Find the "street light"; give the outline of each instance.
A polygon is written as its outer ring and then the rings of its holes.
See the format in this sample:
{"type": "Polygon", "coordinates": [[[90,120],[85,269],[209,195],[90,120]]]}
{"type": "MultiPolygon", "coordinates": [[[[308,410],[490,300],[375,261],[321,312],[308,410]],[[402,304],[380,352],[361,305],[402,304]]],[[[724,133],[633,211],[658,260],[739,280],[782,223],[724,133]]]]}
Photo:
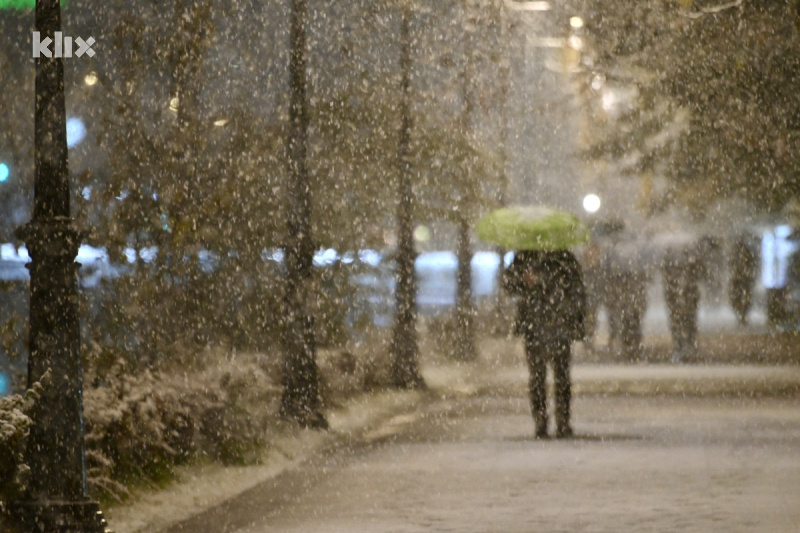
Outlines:
{"type": "MultiPolygon", "coordinates": [[[[63,69],[63,59],[59,57],[46,58],[43,54],[35,60],[35,178],[33,215],[31,221],[16,232],[23,239],[32,258],[30,265],[30,352],[28,364],[28,387],[40,381],[47,372],[50,376],[32,413],[33,423],[29,434],[26,458],[31,471],[30,482],[23,500],[12,502],[6,512],[16,528],[23,532],[102,533],[107,530],[98,503],[89,500],[86,481],[77,278],[76,258],[81,236],[71,217],[67,157],[67,140],[63,69]]],[[[61,28],[59,0],[35,0],[35,26],[40,35],[53,40],[61,28]]]]}
{"type": "Polygon", "coordinates": [[[601,199],[595,194],[591,193],[586,195],[583,199],[583,206],[585,210],[589,213],[595,213],[600,209],[601,205],[601,199]]]}

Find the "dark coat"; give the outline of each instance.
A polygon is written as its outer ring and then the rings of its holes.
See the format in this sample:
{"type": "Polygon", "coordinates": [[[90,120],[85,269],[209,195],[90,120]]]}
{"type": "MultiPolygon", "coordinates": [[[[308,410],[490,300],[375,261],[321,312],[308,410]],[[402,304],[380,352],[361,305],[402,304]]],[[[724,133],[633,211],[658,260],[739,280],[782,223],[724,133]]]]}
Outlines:
{"type": "Polygon", "coordinates": [[[517,253],[505,276],[504,287],[506,291],[519,296],[517,320],[515,327],[515,332],[532,340],[545,343],[583,339],[585,335],[585,317],[586,297],[581,268],[574,255],[568,251],[535,252],[527,251],[517,253]]]}

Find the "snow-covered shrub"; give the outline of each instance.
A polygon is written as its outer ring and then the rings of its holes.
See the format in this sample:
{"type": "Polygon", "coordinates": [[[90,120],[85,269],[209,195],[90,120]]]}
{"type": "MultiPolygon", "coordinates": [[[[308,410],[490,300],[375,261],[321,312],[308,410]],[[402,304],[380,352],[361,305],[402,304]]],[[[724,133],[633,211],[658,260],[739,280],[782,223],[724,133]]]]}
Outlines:
{"type": "MultiPolygon", "coordinates": [[[[17,312],[12,312],[8,318],[0,324],[0,346],[8,358],[13,361],[21,359],[26,354],[26,350],[23,339],[28,339],[28,322],[25,316],[17,312]]],[[[17,302],[12,302],[13,306],[17,302]]]]}
{"type": "Polygon", "coordinates": [[[241,373],[237,375],[226,371],[219,381],[219,389],[214,396],[214,403],[203,410],[200,419],[200,431],[203,441],[203,451],[226,464],[240,464],[252,462],[256,459],[256,452],[266,443],[266,413],[267,405],[253,405],[249,398],[259,385],[257,376],[252,373],[241,373]]]}
{"type": "Polygon", "coordinates": [[[157,479],[167,474],[179,453],[170,445],[168,431],[160,405],[165,403],[158,398],[161,393],[158,380],[148,372],[135,376],[120,372],[106,377],[105,385],[85,390],[84,414],[86,431],[88,476],[91,487],[119,498],[124,495],[118,482],[124,484],[140,479],[157,479]]]}
{"type": "Polygon", "coordinates": [[[336,261],[331,265],[315,271],[315,284],[319,287],[316,291],[315,314],[315,335],[318,346],[329,347],[342,347],[348,340],[349,335],[348,326],[348,315],[355,296],[355,288],[350,282],[348,268],[340,261],[336,261]]]}
{"type": "Polygon", "coordinates": [[[35,404],[39,399],[42,388],[41,383],[37,383],[23,395],[13,395],[0,398],[0,501],[9,501],[20,495],[25,489],[30,473],[30,469],[25,461],[25,452],[27,440],[32,422],[30,415],[35,404]]]}
{"type": "Polygon", "coordinates": [[[170,476],[173,466],[193,457],[206,456],[222,462],[239,464],[255,461],[264,444],[268,419],[274,414],[280,391],[276,380],[265,371],[263,363],[255,356],[233,356],[212,350],[190,357],[185,354],[177,357],[183,365],[167,365],[159,371],[140,371],[133,374],[122,360],[107,370],[104,377],[92,376],[84,394],[87,453],[88,479],[93,495],[124,499],[128,494],[127,486],[143,481],[160,481],[170,476]]]}
{"type": "MultiPolygon", "coordinates": [[[[357,388],[352,389],[347,393],[378,389],[391,385],[391,359],[388,355],[390,351],[391,330],[377,327],[372,325],[363,329],[363,335],[359,341],[349,343],[342,355],[338,356],[335,364],[329,369],[322,351],[320,360],[323,383],[335,393],[337,380],[356,384],[357,388]]],[[[330,390],[326,390],[323,396],[331,396],[330,390]]]]}

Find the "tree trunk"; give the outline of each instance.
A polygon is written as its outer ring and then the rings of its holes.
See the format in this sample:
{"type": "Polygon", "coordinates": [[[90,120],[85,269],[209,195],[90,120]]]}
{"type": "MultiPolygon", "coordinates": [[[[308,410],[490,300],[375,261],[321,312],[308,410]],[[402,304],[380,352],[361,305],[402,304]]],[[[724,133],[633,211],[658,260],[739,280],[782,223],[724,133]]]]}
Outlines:
{"type": "Polygon", "coordinates": [[[474,325],[474,309],[472,304],[471,275],[471,264],[472,252],[470,242],[470,226],[467,218],[462,215],[459,220],[458,245],[457,295],[455,316],[456,320],[456,357],[462,360],[473,360],[477,358],[474,325]]]}
{"type": "Polygon", "coordinates": [[[288,196],[287,223],[287,242],[285,247],[286,275],[283,334],[284,356],[284,388],[281,404],[281,415],[294,420],[306,427],[327,428],[327,422],[320,411],[319,378],[315,358],[314,318],[309,308],[310,286],[314,248],[310,233],[311,197],[307,163],[307,144],[309,121],[306,91],[305,22],[306,0],[293,0],[291,8],[291,37],[290,74],[291,78],[290,131],[288,143],[290,180],[288,196]]]}
{"type": "MultiPolygon", "coordinates": [[[[510,85],[511,63],[510,36],[505,4],[501,3],[498,7],[498,21],[500,32],[500,43],[502,56],[499,77],[501,86],[500,89],[500,175],[498,196],[497,200],[500,207],[505,207],[507,203],[507,193],[508,183],[507,168],[508,152],[507,148],[508,138],[508,97],[510,85]]],[[[505,272],[505,264],[504,260],[507,250],[499,245],[495,250],[499,257],[499,261],[496,278],[496,303],[493,333],[497,335],[506,335],[509,331],[505,317],[506,298],[502,289],[505,272]]]]}
{"type": "Polygon", "coordinates": [[[399,173],[397,219],[396,291],[396,301],[395,322],[391,347],[392,363],[392,381],[395,386],[403,388],[417,388],[424,387],[424,382],[418,370],[418,349],[416,331],[416,289],[414,264],[415,258],[413,239],[412,216],[414,200],[413,190],[411,185],[410,142],[411,119],[410,114],[410,69],[411,65],[410,50],[410,7],[404,5],[401,40],[402,97],[400,102],[402,122],[398,145],[399,173]]]}
{"type": "MultiPolygon", "coordinates": [[[[469,166],[465,161],[462,169],[464,190],[460,191],[460,204],[458,205],[457,280],[455,319],[456,338],[455,357],[462,360],[474,360],[477,356],[474,327],[471,284],[471,263],[472,253],[470,243],[469,203],[467,190],[470,179],[469,174],[471,170],[469,166]]],[[[473,78],[473,48],[474,40],[470,38],[470,32],[464,32],[464,52],[466,56],[462,78],[462,87],[464,103],[461,119],[462,136],[468,138],[472,128],[470,121],[474,105],[470,84],[473,78]]]]}

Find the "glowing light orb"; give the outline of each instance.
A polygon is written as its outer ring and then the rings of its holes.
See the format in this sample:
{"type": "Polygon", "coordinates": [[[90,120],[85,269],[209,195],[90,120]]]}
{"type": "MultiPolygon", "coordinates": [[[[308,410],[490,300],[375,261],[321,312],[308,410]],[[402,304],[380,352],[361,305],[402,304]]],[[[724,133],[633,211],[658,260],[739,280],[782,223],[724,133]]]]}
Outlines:
{"type": "Polygon", "coordinates": [[[432,236],[432,232],[428,227],[423,225],[418,225],[415,229],[413,233],[413,238],[414,236],[415,241],[422,243],[428,242],[432,236]]]}
{"type": "Polygon", "coordinates": [[[584,197],[583,202],[583,206],[586,211],[590,213],[594,213],[598,211],[601,205],[601,201],[599,197],[595,194],[589,194],[584,197]]]}

